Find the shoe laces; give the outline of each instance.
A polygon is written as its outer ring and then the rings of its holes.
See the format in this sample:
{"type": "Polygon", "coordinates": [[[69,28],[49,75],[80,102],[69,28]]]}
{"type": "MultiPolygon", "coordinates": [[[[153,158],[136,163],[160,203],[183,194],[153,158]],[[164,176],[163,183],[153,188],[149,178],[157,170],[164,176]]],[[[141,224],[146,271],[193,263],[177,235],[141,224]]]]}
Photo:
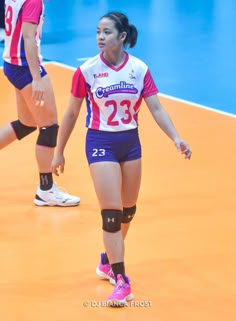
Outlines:
{"type": "Polygon", "coordinates": [[[53,190],[54,189],[56,195],[61,197],[64,198],[68,198],[70,195],[66,192],[65,188],[57,186],[58,185],[54,183],[53,188],[54,186],[53,190]]]}
{"type": "Polygon", "coordinates": [[[112,269],[111,267],[107,274],[110,278],[115,279],[115,277],[112,269]]]}
{"type": "Polygon", "coordinates": [[[121,279],[119,279],[116,283],[114,291],[115,292],[119,291],[123,288],[125,288],[125,282],[121,279]]]}

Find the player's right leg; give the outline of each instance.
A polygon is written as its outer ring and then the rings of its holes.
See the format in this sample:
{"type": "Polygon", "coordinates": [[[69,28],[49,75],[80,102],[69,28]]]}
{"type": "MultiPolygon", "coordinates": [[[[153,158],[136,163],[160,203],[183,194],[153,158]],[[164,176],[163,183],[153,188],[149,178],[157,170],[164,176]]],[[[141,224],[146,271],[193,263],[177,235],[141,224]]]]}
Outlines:
{"type": "Polygon", "coordinates": [[[4,148],[5,147],[11,143],[16,140],[20,140],[27,136],[37,129],[37,126],[32,116],[27,107],[27,105],[20,93],[20,92],[17,88],[16,91],[16,95],[17,109],[18,119],[17,119],[6,125],[0,129],[0,149],[4,148]]]}
{"type": "Polygon", "coordinates": [[[0,129],[0,150],[6,146],[16,140],[20,140],[22,139],[37,129],[36,124],[34,120],[27,107],[26,102],[22,99],[19,100],[18,94],[25,84],[28,84],[24,74],[26,68],[19,66],[14,65],[4,62],[4,73],[5,75],[16,90],[17,110],[18,119],[17,119],[6,125],[0,129]]]}
{"type": "Polygon", "coordinates": [[[77,206],[80,202],[80,198],[61,191],[53,181],[51,165],[54,154],[54,150],[57,142],[58,125],[56,104],[52,85],[48,75],[44,73],[42,80],[45,90],[43,94],[43,99],[44,103],[43,106],[35,104],[35,102],[31,100],[32,90],[32,83],[23,88],[20,93],[24,99],[24,101],[27,101],[27,106],[33,118],[39,129],[38,139],[36,145],[36,158],[38,165],[40,180],[40,184],[37,189],[34,201],[35,205],[42,206],[77,206]]]}
{"type": "Polygon", "coordinates": [[[15,132],[11,125],[12,124],[8,124],[1,128],[0,129],[0,149],[2,149],[8,145],[13,142],[17,139],[15,132]]]}
{"type": "Polygon", "coordinates": [[[57,123],[57,112],[54,95],[51,83],[44,68],[40,68],[43,83],[45,90],[43,100],[44,98],[44,106],[36,106],[32,99],[32,77],[29,68],[4,63],[4,73],[15,88],[16,92],[17,107],[18,119],[0,130],[0,148],[4,147],[8,144],[17,139],[21,139],[30,133],[38,127],[39,131],[36,147],[36,159],[38,164],[40,180],[40,185],[37,190],[34,204],[42,206],[46,205],[53,206],[73,206],[78,205],[80,201],[79,197],[70,195],[67,193],[61,192],[53,182],[51,166],[57,139],[58,124],[57,123]]]}

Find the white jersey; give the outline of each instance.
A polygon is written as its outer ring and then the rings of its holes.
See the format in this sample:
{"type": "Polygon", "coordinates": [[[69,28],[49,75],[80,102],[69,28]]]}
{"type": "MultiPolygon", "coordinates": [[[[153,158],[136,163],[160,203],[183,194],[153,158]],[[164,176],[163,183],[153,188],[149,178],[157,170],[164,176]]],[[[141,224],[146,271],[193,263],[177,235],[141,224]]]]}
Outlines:
{"type": "Polygon", "coordinates": [[[141,104],[142,98],[150,96],[159,93],[155,85],[149,70],[146,64],[137,58],[125,52],[126,57],[124,62],[118,67],[111,65],[104,59],[103,54],[98,55],[90,59],[80,66],[74,74],[72,84],[71,93],[76,97],[82,98],[86,97],[87,110],[86,127],[93,129],[107,131],[121,131],[133,129],[138,126],[138,114],[141,104]]]}
{"type": "Polygon", "coordinates": [[[5,45],[3,55],[3,59],[8,63],[17,65],[26,66],[28,65],[25,52],[23,35],[22,34],[22,22],[28,22],[37,24],[37,29],[35,37],[36,44],[38,48],[38,52],[39,64],[42,59],[40,52],[40,45],[44,12],[44,8],[42,0],[5,0],[5,45]]]}

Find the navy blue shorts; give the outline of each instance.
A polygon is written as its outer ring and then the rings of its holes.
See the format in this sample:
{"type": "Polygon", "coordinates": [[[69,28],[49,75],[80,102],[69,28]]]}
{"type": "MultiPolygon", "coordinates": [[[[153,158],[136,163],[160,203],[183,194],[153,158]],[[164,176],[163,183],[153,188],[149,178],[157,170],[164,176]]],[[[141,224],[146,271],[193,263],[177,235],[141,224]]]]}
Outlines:
{"type": "MultiPolygon", "coordinates": [[[[15,87],[20,90],[22,89],[29,84],[32,83],[32,77],[28,66],[20,66],[12,64],[10,64],[4,61],[4,73],[8,79],[13,85],[15,87]]],[[[47,73],[43,66],[39,66],[41,77],[44,77],[47,73]]]]}
{"type": "Polygon", "coordinates": [[[87,160],[89,164],[97,162],[103,162],[107,161],[112,162],[117,162],[119,163],[139,159],[141,158],[141,146],[140,142],[137,128],[132,130],[117,132],[110,132],[88,129],[86,137],[86,152],[87,160]]]}

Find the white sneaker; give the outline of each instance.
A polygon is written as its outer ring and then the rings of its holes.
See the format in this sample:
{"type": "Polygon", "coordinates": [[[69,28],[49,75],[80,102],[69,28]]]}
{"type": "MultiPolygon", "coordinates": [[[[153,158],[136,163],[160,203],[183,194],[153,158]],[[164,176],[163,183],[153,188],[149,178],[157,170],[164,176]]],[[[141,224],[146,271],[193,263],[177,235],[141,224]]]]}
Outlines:
{"type": "Polygon", "coordinates": [[[77,206],[80,202],[80,198],[76,196],[71,195],[60,190],[55,183],[54,183],[51,189],[45,191],[41,190],[39,186],[38,186],[35,197],[34,202],[35,205],[40,206],[60,206],[64,207],[73,206],[77,206]]]}

